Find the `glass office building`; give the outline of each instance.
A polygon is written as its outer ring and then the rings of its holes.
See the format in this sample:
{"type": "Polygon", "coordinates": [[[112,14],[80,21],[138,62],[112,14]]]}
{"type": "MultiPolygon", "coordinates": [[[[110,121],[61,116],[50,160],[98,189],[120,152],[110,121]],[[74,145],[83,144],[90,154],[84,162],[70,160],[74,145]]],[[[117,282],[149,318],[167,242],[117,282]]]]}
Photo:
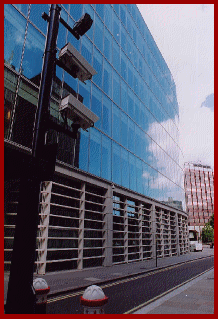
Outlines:
{"type": "MultiPolygon", "coordinates": [[[[62,4],[61,17],[72,27],[79,18],[86,12],[93,18],[93,26],[79,41],[60,23],[57,45],[58,52],[69,41],[98,72],[93,78],[85,84],[72,77],[57,66],[53,87],[50,114],[62,121],[59,111],[60,99],[70,93],[79,93],[83,100],[83,104],[96,114],[99,118],[94,127],[86,131],[81,130],[76,141],[61,133],[58,138],[59,142],[57,158],[57,164],[76,174],[87,175],[114,187],[160,202],[166,201],[169,197],[184,203],[183,170],[180,164],[179,132],[178,128],[179,114],[175,84],[169,69],[139,11],[135,4],[62,4]]],[[[4,129],[6,165],[5,164],[6,194],[11,188],[11,180],[18,178],[23,156],[27,156],[31,151],[33,131],[47,27],[47,23],[41,17],[43,12],[49,13],[49,4],[4,4],[4,99],[4,114],[5,124],[4,129]]],[[[99,196],[106,196],[104,190],[99,196]]],[[[139,206],[136,200],[132,206],[139,206]]],[[[51,131],[51,138],[56,134],[51,131]]],[[[68,175],[72,177],[73,173],[66,173],[68,175]]]]}

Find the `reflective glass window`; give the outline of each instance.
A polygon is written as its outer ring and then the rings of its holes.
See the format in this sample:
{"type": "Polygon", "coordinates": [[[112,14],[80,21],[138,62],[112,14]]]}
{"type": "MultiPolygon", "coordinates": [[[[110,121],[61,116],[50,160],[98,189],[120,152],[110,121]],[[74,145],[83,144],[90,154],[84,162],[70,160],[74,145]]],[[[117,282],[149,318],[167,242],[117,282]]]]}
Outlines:
{"type": "Polygon", "coordinates": [[[106,58],[107,58],[109,62],[112,62],[112,37],[111,35],[105,27],[104,34],[104,54],[106,58]]]}
{"type": "Polygon", "coordinates": [[[122,23],[123,21],[124,26],[126,26],[126,9],[124,5],[122,3],[120,6],[120,16],[122,23]]]}
{"type": "Polygon", "coordinates": [[[150,108],[150,95],[151,93],[149,88],[145,83],[143,87],[144,91],[144,99],[143,101],[145,105],[149,110],[150,108]]]}
{"type": "Polygon", "coordinates": [[[132,11],[132,16],[135,22],[136,22],[136,14],[135,7],[136,6],[132,5],[132,9],[131,13],[132,11]]]}
{"type": "Polygon", "coordinates": [[[126,82],[127,80],[127,73],[128,75],[127,70],[128,60],[126,56],[123,52],[122,50],[121,52],[121,75],[125,80],[126,82]]]}
{"type": "Polygon", "coordinates": [[[39,83],[38,79],[39,80],[41,76],[43,57],[45,42],[45,37],[31,25],[29,25],[28,30],[25,47],[23,62],[22,67],[22,74],[28,78],[33,82],[39,83]]]}
{"type": "Polygon", "coordinates": [[[120,43],[120,37],[121,39],[120,30],[120,24],[119,20],[116,15],[117,14],[113,13],[113,32],[114,38],[118,41],[116,42],[120,43]]]}
{"type": "Polygon", "coordinates": [[[99,120],[95,123],[95,127],[101,129],[102,115],[102,92],[94,85],[92,85],[92,93],[91,108],[92,112],[94,112],[99,118],[99,120]]]}
{"type": "Polygon", "coordinates": [[[87,81],[86,84],[83,83],[79,81],[79,93],[83,98],[83,104],[90,109],[91,106],[90,105],[91,89],[91,85],[90,81],[87,81]]]}
{"type": "Polygon", "coordinates": [[[42,13],[44,12],[48,14],[49,14],[50,6],[50,4],[31,4],[30,16],[30,20],[46,35],[47,29],[47,22],[43,19],[42,18],[42,13]]]}
{"type": "Polygon", "coordinates": [[[18,13],[16,9],[15,9],[9,4],[5,4],[4,7],[4,62],[9,65],[17,71],[19,71],[23,46],[26,23],[26,20],[18,13]]]}
{"type": "Polygon", "coordinates": [[[128,118],[128,147],[131,152],[135,153],[135,126],[132,120],[128,118]]]}
{"type": "Polygon", "coordinates": [[[136,158],[136,191],[140,193],[143,193],[143,187],[142,183],[143,179],[142,162],[140,159],[136,158]]]}
{"type": "Polygon", "coordinates": [[[8,138],[11,123],[13,107],[14,107],[15,94],[17,85],[17,82],[18,76],[13,73],[7,68],[5,66],[4,71],[4,137],[7,138],[8,138]]]}
{"type": "Polygon", "coordinates": [[[135,44],[137,44],[137,32],[135,26],[134,25],[132,31],[133,37],[133,41],[134,39],[135,44]]]}
{"type": "Polygon", "coordinates": [[[143,147],[142,142],[141,134],[141,130],[137,125],[135,128],[135,152],[137,156],[141,158],[141,148],[143,147]]]}
{"type": "Polygon", "coordinates": [[[102,124],[102,129],[107,135],[111,136],[111,129],[112,123],[111,125],[112,118],[111,114],[112,110],[112,103],[110,99],[108,99],[104,94],[103,99],[103,107],[102,124]]]}
{"type": "Polygon", "coordinates": [[[103,24],[99,18],[99,17],[96,16],[95,19],[94,36],[94,42],[95,44],[102,53],[103,51],[103,33],[104,27],[103,29],[103,24]]]}
{"type": "Polygon", "coordinates": [[[138,52],[135,46],[133,45],[132,51],[133,53],[133,61],[132,61],[136,69],[138,69],[138,52]]]}
{"type": "Polygon", "coordinates": [[[110,97],[112,97],[112,68],[110,64],[105,60],[104,59],[104,63],[103,80],[103,89],[106,94],[110,97]]]}
{"type": "Polygon", "coordinates": [[[141,104],[138,98],[136,96],[135,99],[135,104],[134,102],[135,106],[135,119],[136,123],[140,125],[141,119],[140,114],[141,116],[141,104]]]}
{"type": "Polygon", "coordinates": [[[90,144],[89,163],[89,172],[95,175],[100,176],[101,164],[101,134],[94,128],[90,130],[90,144]]]}
{"type": "Polygon", "coordinates": [[[130,35],[132,36],[132,20],[130,15],[129,14],[128,12],[127,14],[127,29],[130,35]]]}
{"type": "Polygon", "coordinates": [[[119,107],[120,103],[120,78],[117,73],[113,70],[113,100],[119,107]]]}
{"type": "Polygon", "coordinates": [[[134,155],[130,154],[129,155],[129,160],[130,176],[130,189],[134,190],[135,192],[136,190],[136,159],[134,155]]]}
{"type": "Polygon", "coordinates": [[[108,180],[111,180],[111,164],[112,159],[111,152],[111,140],[105,136],[103,134],[102,136],[102,140],[101,163],[101,177],[102,177],[108,180]]]}
{"type": "Polygon", "coordinates": [[[143,77],[148,86],[149,86],[149,78],[150,70],[147,63],[144,63],[143,73],[143,77]]]}
{"type": "Polygon", "coordinates": [[[119,17],[119,12],[120,4],[113,4],[113,7],[119,17]]]}
{"type": "Polygon", "coordinates": [[[136,95],[139,95],[139,83],[138,79],[139,75],[137,71],[134,69],[133,76],[134,81],[134,85],[133,88],[134,86],[134,91],[136,95]]]}
{"type": "MultiPolygon", "coordinates": [[[[94,15],[94,11],[90,4],[84,4],[84,13],[88,13],[91,16],[92,20],[94,21],[94,15]]],[[[86,33],[87,37],[88,36],[92,41],[93,39],[94,23],[94,22],[93,23],[91,27],[86,33]]]]}
{"type": "Polygon", "coordinates": [[[92,65],[92,59],[93,49],[93,45],[91,41],[84,35],[81,40],[81,53],[83,56],[88,62],[88,63],[92,65]]]}
{"type": "Polygon", "coordinates": [[[103,57],[99,51],[95,48],[94,48],[93,65],[93,66],[97,73],[93,77],[93,82],[99,86],[101,89],[102,87],[102,79],[103,63],[103,57]]]}
{"type": "Polygon", "coordinates": [[[26,15],[27,17],[28,13],[29,4],[12,4],[18,8],[18,10],[19,10],[25,15],[26,15]]]}
{"type": "Polygon", "coordinates": [[[104,22],[104,4],[96,4],[96,10],[99,15],[104,22]]]}
{"type": "Polygon", "coordinates": [[[126,54],[127,54],[127,50],[126,37],[126,32],[124,28],[123,27],[122,25],[121,27],[121,47],[126,54]]]}
{"type": "MultiPolygon", "coordinates": [[[[62,84],[61,80],[62,82],[63,73],[63,69],[57,66],[56,67],[56,75],[53,81],[52,86],[52,95],[57,99],[59,99],[61,97],[62,91],[62,84]]],[[[40,79],[38,76],[38,83],[35,82],[35,84],[39,85],[40,83],[40,79]]]]}
{"type": "Polygon", "coordinates": [[[112,8],[110,4],[105,4],[105,24],[110,31],[112,32],[112,8]]]}
{"type": "MultiPolygon", "coordinates": [[[[76,79],[71,76],[66,72],[64,72],[64,82],[71,88],[76,92],[78,92],[78,79],[76,79]]],[[[68,89],[67,87],[67,92],[70,91],[69,87],[68,89]]]]}
{"type": "Polygon", "coordinates": [[[67,10],[65,11],[69,11],[69,4],[62,4],[62,6],[67,10]]]}
{"type": "MultiPolygon", "coordinates": [[[[80,52],[80,49],[81,37],[80,40],[77,40],[68,30],[67,41],[68,42],[70,42],[76,49],[76,50],[80,52]]],[[[69,19],[68,23],[71,28],[73,28],[75,24],[75,22],[70,16],[69,19]]]]}
{"type": "Polygon", "coordinates": [[[121,106],[124,111],[127,112],[128,108],[128,88],[126,84],[122,79],[121,81],[121,106]]]}
{"type": "Polygon", "coordinates": [[[121,113],[121,142],[122,146],[126,147],[127,149],[128,147],[128,119],[127,115],[122,112],[121,113]]]}
{"type": "Polygon", "coordinates": [[[113,120],[112,120],[113,122],[112,123],[113,127],[112,132],[113,139],[114,139],[118,142],[120,142],[120,112],[121,112],[119,108],[113,103],[112,116],[113,120]]]}
{"type": "Polygon", "coordinates": [[[83,10],[82,6],[84,5],[80,4],[70,4],[70,15],[75,19],[73,20],[78,21],[82,16],[82,8],[83,10]]]}
{"type": "Polygon", "coordinates": [[[121,174],[122,182],[122,186],[129,188],[129,152],[123,148],[121,148],[121,170],[122,170],[121,174]]]}
{"type": "Polygon", "coordinates": [[[117,143],[113,142],[112,147],[112,179],[114,183],[121,184],[121,148],[117,143]]]}
{"type": "Polygon", "coordinates": [[[133,71],[134,69],[132,64],[129,60],[128,62],[128,82],[129,86],[133,89],[133,71]]]}
{"type": "Polygon", "coordinates": [[[29,83],[22,79],[18,91],[18,96],[15,115],[15,120],[13,126],[13,141],[30,148],[32,147],[33,131],[35,116],[36,107],[38,102],[38,91],[35,87],[30,85],[29,83]]]}
{"type": "Polygon", "coordinates": [[[117,44],[115,40],[113,40],[113,67],[118,71],[116,72],[120,73],[120,48],[118,44],[117,44]]]}
{"type": "MultiPolygon", "coordinates": [[[[66,27],[64,27],[60,22],[59,25],[58,34],[57,43],[57,47],[61,49],[66,43],[66,37],[67,31],[66,27]]],[[[66,12],[63,10],[61,10],[61,18],[65,21],[67,22],[68,17],[66,12]]]]}
{"type": "Polygon", "coordinates": [[[80,130],[80,143],[79,160],[79,168],[83,170],[88,171],[88,161],[89,143],[89,132],[82,130],[80,130]]]}
{"type": "Polygon", "coordinates": [[[133,90],[128,90],[128,112],[129,116],[133,119],[135,119],[135,115],[134,104],[134,98],[135,96],[133,92],[131,91],[133,90]]]}
{"type": "Polygon", "coordinates": [[[144,151],[143,158],[146,162],[146,163],[151,164],[152,164],[152,160],[153,160],[152,156],[151,147],[151,140],[150,135],[149,137],[146,133],[144,136],[145,141],[145,145],[146,145],[143,151],[144,151]]]}
{"type": "Polygon", "coordinates": [[[130,60],[131,62],[132,60],[132,45],[131,40],[129,36],[127,36],[127,54],[130,60]]]}

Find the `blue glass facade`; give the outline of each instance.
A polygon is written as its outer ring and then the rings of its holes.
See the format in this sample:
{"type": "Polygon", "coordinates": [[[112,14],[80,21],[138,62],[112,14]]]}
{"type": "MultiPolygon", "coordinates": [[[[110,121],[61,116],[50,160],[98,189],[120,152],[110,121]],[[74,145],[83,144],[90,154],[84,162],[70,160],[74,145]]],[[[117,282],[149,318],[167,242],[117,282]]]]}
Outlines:
{"type": "MultiPolygon", "coordinates": [[[[60,68],[56,68],[56,78],[53,89],[53,98],[51,104],[51,114],[59,119],[58,105],[60,97],[69,92],[71,88],[82,96],[84,105],[91,109],[100,119],[90,131],[80,131],[80,139],[77,144],[77,156],[73,155],[74,146],[72,141],[65,139],[59,149],[58,159],[90,173],[145,195],[162,201],[172,197],[177,200],[183,200],[184,192],[182,188],[182,169],[179,164],[179,158],[180,154],[178,125],[179,115],[175,84],[169,69],[160,52],[138,9],[135,4],[62,4],[61,16],[71,27],[85,12],[89,13],[93,20],[93,24],[90,30],[78,41],[60,24],[57,46],[59,51],[68,42],[72,43],[75,47],[95,69],[98,73],[86,85],[73,78],[60,68]]],[[[42,12],[49,12],[49,4],[4,4],[4,25],[5,97],[5,138],[31,148],[32,130],[37,102],[37,95],[42,64],[47,24],[41,17],[42,12]]]]}

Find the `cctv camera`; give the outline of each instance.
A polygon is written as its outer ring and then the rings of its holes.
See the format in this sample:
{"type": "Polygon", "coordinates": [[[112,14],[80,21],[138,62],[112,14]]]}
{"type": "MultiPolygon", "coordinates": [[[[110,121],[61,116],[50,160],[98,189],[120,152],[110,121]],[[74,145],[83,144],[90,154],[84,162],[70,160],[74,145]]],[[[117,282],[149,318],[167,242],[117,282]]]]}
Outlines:
{"type": "Polygon", "coordinates": [[[85,13],[79,20],[75,25],[73,29],[73,34],[76,38],[78,41],[80,38],[80,36],[82,36],[91,28],[93,21],[89,14],[85,13]]]}
{"type": "Polygon", "coordinates": [[[84,58],[74,47],[71,43],[68,43],[61,49],[59,53],[59,57],[56,63],[72,76],[79,79],[79,80],[83,82],[87,80],[91,80],[93,75],[98,74],[95,70],[84,58]]]}
{"type": "Polygon", "coordinates": [[[94,126],[94,123],[98,121],[100,119],[94,113],[83,104],[75,97],[71,94],[62,99],[60,104],[59,107],[60,112],[65,112],[68,119],[72,120],[74,124],[79,124],[82,129],[85,130],[89,128],[90,127],[94,126]]]}

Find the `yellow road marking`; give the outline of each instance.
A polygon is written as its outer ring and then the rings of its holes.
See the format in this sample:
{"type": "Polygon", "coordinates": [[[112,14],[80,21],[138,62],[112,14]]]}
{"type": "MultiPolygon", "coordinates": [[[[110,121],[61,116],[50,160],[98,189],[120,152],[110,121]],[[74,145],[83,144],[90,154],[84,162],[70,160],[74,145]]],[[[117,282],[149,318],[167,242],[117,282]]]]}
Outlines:
{"type": "Polygon", "coordinates": [[[180,284],[174,287],[159,295],[151,299],[128,311],[123,314],[131,314],[140,309],[162,297],[168,294],[174,290],[177,289],[182,286],[193,280],[207,272],[214,268],[213,266],[212,268],[208,269],[205,271],[180,284]]]}
{"type": "MultiPolygon", "coordinates": [[[[135,280],[140,278],[144,278],[161,272],[166,271],[170,269],[179,267],[182,264],[175,264],[177,265],[172,265],[168,267],[150,272],[145,274],[140,274],[140,275],[129,278],[123,279],[118,280],[112,283],[106,284],[101,285],[100,283],[98,284],[102,287],[100,288],[105,288],[113,286],[127,282],[135,280]]],[[[82,290],[77,292],[62,296],[52,298],[48,299],[47,303],[50,303],[62,300],[83,294],[85,290],[82,290]]],[[[190,260],[185,263],[190,263],[195,261],[197,260],[190,260]]],[[[156,297],[155,296],[154,300],[161,297],[161,295],[160,295],[156,297]]],[[[153,299],[148,301],[145,304],[152,302],[153,299]]],[[[172,290],[169,290],[167,292],[163,294],[163,295],[170,292],[172,290]]],[[[174,290],[174,289],[180,287],[178,286],[177,286],[174,288],[171,289],[174,290]]],[[[144,304],[143,304],[139,306],[142,307],[143,307],[144,304]]],[[[180,285],[187,283],[185,282],[180,285]]],[[[194,279],[195,277],[191,278],[194,279]]],[[[204,257],[207,258],[209,257],[204,257]]]]}

